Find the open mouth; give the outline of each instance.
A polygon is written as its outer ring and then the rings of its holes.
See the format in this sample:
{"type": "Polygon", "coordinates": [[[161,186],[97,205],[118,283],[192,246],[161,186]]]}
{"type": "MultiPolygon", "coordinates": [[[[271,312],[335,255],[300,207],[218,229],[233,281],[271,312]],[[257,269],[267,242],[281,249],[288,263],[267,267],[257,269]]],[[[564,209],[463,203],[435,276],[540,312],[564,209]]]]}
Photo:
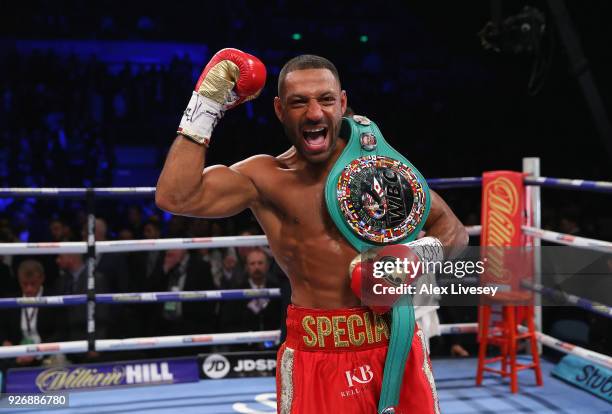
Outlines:
{"type": "Polygon", "coordinates": [[[306,150],[310,152],[320,152],[326,150],[328,143],[328,128],[324,127],[307,127],[309,128],[304,128],[302,132],[305,144],[306,150]]]}

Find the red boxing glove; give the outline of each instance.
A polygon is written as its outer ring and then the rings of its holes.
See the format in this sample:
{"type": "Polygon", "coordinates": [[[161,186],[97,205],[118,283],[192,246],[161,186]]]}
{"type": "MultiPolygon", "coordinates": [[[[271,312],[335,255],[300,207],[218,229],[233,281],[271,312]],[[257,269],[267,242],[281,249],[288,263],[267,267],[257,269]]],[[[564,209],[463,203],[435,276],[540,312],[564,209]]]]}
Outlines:
{"type": "Polygon", "coordinates": [[[410,248],[404,245],[391,245],[371,250],[365,254],[358,256],[352,261],[350,269],[352,290],[361,300],[363,304],[368,306],[376,313],[386,313],[402,294],[408,293],[405,287],[411,283],[416,276],[412,270],[414,266],[410,262],[418,263],[418,256],[412,252],[410,248]]]}
{"type": "Polygon", "coordinates": [[[223,116],[225,111],[234,107],[246,101],[256,98],[264,87],[266,78],[266,69],[262,62],[254,56],[236,49],[226,48],[216,53],[204,69],[195,87],[190,101],[185,111],[177,132],[188,137],[201,144],[208,144],[214,128],[217,123],[223,116]]]}
{"type": "Polygon", "coordinates": [[[233,108],[243,102],[256,98],[262,90],[266,80],[266,69],[262,62],[254,56],[236,49],[226,48],[216,53],[204,69],[193,90],[225,106],[225,110],[233,108]]]}
{"type": "Polygon", "coordinates": [[[425,263],[435,261],[440,261],[444,258],[442,244],[436,239],[429,237],[401,245],[391,245],[376,249],[372,249],[356,257],[351,263],[349,270],[351,278],[351,287],[353,291],[361,300],[363,304],[368,306],[378,313],[383,313],[389,310],[401,295],[414,293],[415,288],[410,286],[421,274],[426,273],[425,263]]]}

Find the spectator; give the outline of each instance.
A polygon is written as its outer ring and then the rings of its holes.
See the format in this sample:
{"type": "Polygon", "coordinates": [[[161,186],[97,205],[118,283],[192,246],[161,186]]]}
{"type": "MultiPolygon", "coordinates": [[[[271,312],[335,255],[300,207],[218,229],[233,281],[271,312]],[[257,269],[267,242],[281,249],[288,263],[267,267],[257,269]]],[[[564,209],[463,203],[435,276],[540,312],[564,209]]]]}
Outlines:
{"type": "MultiPolygon", "coordinates": [[[[81,294],[87,294],[87,273],[82,254],[60,254],[57,259],[57,263],[61,273],[58,285],[58,294],[64,295],[81,294]]],[[[67,316],[63,322],[67,327],[67,341],[80,340],[86,339],[86,325],[87,315],[85,306],[81,305],[76,310],[70,309],[67,316]]],[[[96,339],[107,339],[108,311],[108,305],[96,305],[96,339]]],[[[96,270],[95,275],[96,293],[107,293],[108,291],[104,279],[96,270]]]]}
{"type": "MultiPolygon", "coordinates": [[[[9,225],[7,220],[2,219],[0,222],[0,242],[7,243],[13,243],[19,241],[14,235],[13,231],[9,225]]],[[[0,263],[6,265],[10,270],[13,265],[13,256],[9,255],[2,255],[0,258],[0,263]]],[[[12,285],[16,288],[16,280],[12,285]]]]}
{"type": "Polygon", "coordinates": [[[16,297],[18,290],[18,286],[17,282],[13,276],[10,267],[0,261],[0,297],[16,297]]]}
{"type": "Polygon", "coordinates": [[[122,228],[118,231],[117,236],[118,240],[132,240],[136,239],[136,238],[132,230],[127,228],[122,228]]]}
{"type": "MultiPolygon", "coordinates": [[[[253,250],[257,248],[253,246],[240,246],[234,249],[237,251],[238,266],[242,269],[245,269],[248,254],[253,250]]],[[[251,236],[255,235],[255,231],[248,229],[240,232],[238,236],[251,236]]]]}
{"type": "MultiPolygon", "coordinates": [[[[62,323],[65,313],[64,308],[50,307],[25,307],[9,309],[2,319],[3,330],[7,334],[3,341],[3,346],[34,344],[60,341],[62,334],[62,323]]],[[[21,297],[38,297],[55,294],[43,286],[45,279],[45,272],[40,262],[30,259],[20,262],[17,273],[21,297]]],[[[17,357],[14,361],[15,366],[31,366],[40,365],[43,357],[25,355],[17,357]]]]}
{"type": "Polygon", "coordinates": [[[238,289],[242,285],[245,279],[244,274],[241,268],[238,264],[237,256],[229,249],[225,251],[225,255],[223,259],[221,273],[221,277],[219,281],[219,289],[238,289]]]}
{"type": "MultiPolygon", "coordinates": [[[[165,253],[162,267],[153,277],[157,282],[157,291],[188,291],[209,290],[213,288],[212,278],[209,267],[196,255],[192,255],[186,249],[172,249],[165,253]]],[[[159,305],[156,320],[152,321],[151,334],[156,335],[175,335],[211,332],[214,325],[214,303],[198,301],[196,302],[166,302],[159,305]]]]}
{"type": "Polygon", "coordinates": [[[128,229],[132,232],[134,238],[141,238],[143,235],[143,227],[142,212],[139,206],[135,205],[128,206],[127,215],[127,222],[125,226],[128,229]]]}
{"type": "MultiPolygon", "coordinates": [[[[103,282],[105,292],[114,293],[125,293],[129,291],[130,277],[128,272],[127,253],[96,253],[96,274],[103,282]]],[[[117,306],[109,307],[109,318],[112,320],[121,320],[125,322],[121,324],[111,324],[107,333],[109,337],[116,338],[124,338],[129,335],[129,332],[134,322],[134,318],[131,314],[130,309],[132,308],[117,306]]],[[[95,223],[95,238],[97,242],[103,241],[107,241],[108,229],[106,220],[100,218],[96,218],[95,223]]],[[[83,239],[86,240],[86,227],[83,231],[83,239]]]]}
{"type": "Polygon", "coordinates": [[[188,222],[188,218],[180,216],[173,215],[170,219],[167,224],[167,233],[169,237],[176,237],[178,238],[187,237],[188,231],[187,232],[188,222]]]}
{"type": "Polygon", "coordinates": [[[69,241],[73,239],[72,231],[69,225],[67,225],[62,219],[57,218],[50,220],[49,227],[49,232],[51,239],[50,241],[57,242],[69,241]]]}
{"type": "Polygon", "coordinates": [[[212,276],[214,285],[216,289],[221,289],[221,283],[223,275],[223,253],[227,251],[227,249],[216,249],[199,249],[198,251],[202,260],[210,266],[212,276]]]}
{"type": "MultiPolygon", "coordinates": [[[[130,274],[129,281],[129,291],[146,292],[150,291],[154,288],[152,279],[152,275],[161,268],[164,256],[163,252],[158,250],[153,251],[135,252],[128,256],[130,274]]],[[[159,239],[161,235],[161,231],[158,220],[148,220],[143,227],[143,235],[145,239],[159,239]]]]}
{"type": "MultiPolygon", "coordinates": [[[[280,325],[280,316],[281,312],[279,300],[266,298],[257,298],[251,300],[234,303],[230,302],[223,303],[221,307],[221,313],[219,318],[221,331],[230,332],[253,331],[270,330],[279,329],[280,325]]],[[[256,248],[250,251],[246,257],[246,272],[247,278],[240,287],[243,289],[257,289],[279,287],[271,281],[272,277],[269,271],[269,259],[266,253],[261,249],[256,248]]]]}
{"type": "MultiPolygon", "coordinates": [[[[129,272],[128,291],[133,292],[152,292],[158,289],[166,290],[159,285],[159,280],[155,280],[156,276],[162,274],[162,267],[164,260],[164,251],[155,250],[155,251],[132,252],[127,255],[127,260],[129,272]]],[[[152,317],[155,313],[157,308],[157,304],[135,304],[125,307],[131,311],[132,325],[129,330],[131,337],[152,335],[157,337],[157,333],[147,331],[152,317]]],[[[145,239],[156,239],[160,238],[161,231],[157,220],[150,219],[143,225],[143,235],[145,239]]]]}

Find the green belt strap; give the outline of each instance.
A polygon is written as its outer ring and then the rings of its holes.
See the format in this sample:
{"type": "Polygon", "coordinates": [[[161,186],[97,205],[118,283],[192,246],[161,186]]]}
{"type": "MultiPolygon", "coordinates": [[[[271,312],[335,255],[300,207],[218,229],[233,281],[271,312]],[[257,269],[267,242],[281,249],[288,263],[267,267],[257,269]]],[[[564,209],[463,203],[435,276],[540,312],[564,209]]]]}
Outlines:
{"type": "MultiPolygon", "coordinates": [[[[381,246],[361,237],[356,232],[346,221],[341,211],[338,200],[338,181],[346,166],[359,157],[379,155],[395,159],[408,166],[417,178],[417,185],[421,186],[426,195],[425,200],[424,212],[420,221],[413,230],[400,240],[393,243],[404,243],[414,240],[425,223],[430,207],[430,199],[428,186],[424,178],[412,164],[386,142],[377,126],[365,117],[355,116],[350,118],[343,118],[342,130],[340,136],[348,140],[347,145],[332,169],[326,182],[325,193],[326,204],[330,215],[335,224],[346,239],[361,253],[368,249],[381,246]],[[372,134],[375,138],[374,148],[363,145],[361,138],[365,134],[372,134]]],[[[399,402],[399,397],[406,361],[411,348],[415,322],[414,309],[409,295],[404,295],[393,306],[390,336],[378,409],[379,414],[391,407],[396,407],[399,402]]]]}
{"type": "Polygon", "coordinates": [[[414,332],[415,318],[414,309],[410,295],[404,295],[394,304],[392,312],[391,335],[384,370],[381,392],[378,409],[381,414],[387,407],[396,407],[399,403],[399,398],[405,366],[411,348],[414,332]]]}

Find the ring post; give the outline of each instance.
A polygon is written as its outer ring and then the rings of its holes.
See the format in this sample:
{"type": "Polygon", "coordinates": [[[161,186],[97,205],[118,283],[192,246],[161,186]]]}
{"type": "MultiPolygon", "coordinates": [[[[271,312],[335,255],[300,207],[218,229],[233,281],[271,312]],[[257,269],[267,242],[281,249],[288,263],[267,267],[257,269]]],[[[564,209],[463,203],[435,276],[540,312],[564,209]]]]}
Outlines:
{"type": "Polygon", "coordinates": [[[93,188],[88,188],[86,192],[87,229],[87,245],[86,260],[87,282],[87,333],[88,351],[92,352],[96,350],[95,343],[95,271],[96,261],[95,238],[95,193],[93,188]]]}
{"type": "MultiPolygon", "coordinates": [[[[540,186],[533,186],[527,185],[525,189],[527,201],[526,199],[527,222],[531,226],[539,229],[542,228],[541,217],[541,191],[540,186]]],[[[533,265],[534,283],[541,284],[541,239],[538,237],[532,237],[533,255],[533,265]]],[[[531,178],[536,178],[540,177],[540,157],[527,157],[522,159],[523,171],[531,178]]],[[[536,294],[534,300],[534,311],[536,331],[542,332],[542,305],[541,294],[536,294]]],[[[540,342],[538,344],[538,352],[542,354],[542,346],[540,342]]]]}

